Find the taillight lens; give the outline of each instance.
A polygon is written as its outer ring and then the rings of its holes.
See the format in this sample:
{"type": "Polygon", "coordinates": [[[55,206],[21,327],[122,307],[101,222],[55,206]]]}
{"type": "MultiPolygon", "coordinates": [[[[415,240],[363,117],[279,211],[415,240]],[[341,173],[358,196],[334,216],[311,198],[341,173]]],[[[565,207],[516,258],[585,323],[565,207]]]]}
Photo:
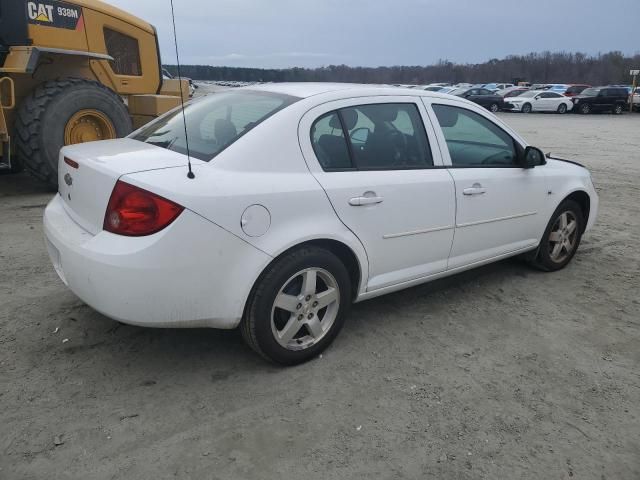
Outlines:
{"type": "Polygon", "coordinates": [[[141,236],[150,235],[163,229],[173,222],[185,208],[162,197],[140,188],[118,180],[112,193],[107,207],[103,226],[104,230],[116,234],[128,236],[141,236]]]}

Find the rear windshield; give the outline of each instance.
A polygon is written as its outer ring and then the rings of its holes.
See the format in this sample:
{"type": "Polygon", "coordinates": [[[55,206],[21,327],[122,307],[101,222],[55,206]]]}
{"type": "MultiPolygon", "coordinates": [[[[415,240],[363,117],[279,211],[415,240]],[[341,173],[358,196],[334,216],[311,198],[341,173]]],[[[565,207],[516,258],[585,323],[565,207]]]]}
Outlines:
{"type": "MultiPolygon", "coordinates": [[[[188,136],[189,152],[192,157],[208,162],[243,135],[275,113],[299,99],[295,97],[267,92],[245,91],[233,91],[214,94],[187,104],[184,109],[188,136]]],[[[144,142],[184,154],[187,154],[187,143],[185,139],[185,129],[181,110],[179,108],[140,129],[132,138],[144,142]]]]}

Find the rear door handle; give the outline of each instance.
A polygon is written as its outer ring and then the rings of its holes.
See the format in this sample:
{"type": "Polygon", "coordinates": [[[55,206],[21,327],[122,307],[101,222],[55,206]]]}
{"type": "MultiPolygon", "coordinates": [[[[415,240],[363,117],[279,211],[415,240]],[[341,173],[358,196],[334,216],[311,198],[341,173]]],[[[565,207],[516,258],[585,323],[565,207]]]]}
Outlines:
{"type": "Polygon", "coordinates": [[[486,193],[486,188],[483,188],[481,184],[477,183],[474,183],[472,187],[463,189],[463,194],[469,196],[477,195],[481,195],[486,193]]]}
{"type": "Polygon", "coordinates": [[[366,192],[363,196],[351,198],[348,203],[352,206],[363,206],[377,204],[382,203],[385,198],[378,196],[373,192],[366,192]]]}

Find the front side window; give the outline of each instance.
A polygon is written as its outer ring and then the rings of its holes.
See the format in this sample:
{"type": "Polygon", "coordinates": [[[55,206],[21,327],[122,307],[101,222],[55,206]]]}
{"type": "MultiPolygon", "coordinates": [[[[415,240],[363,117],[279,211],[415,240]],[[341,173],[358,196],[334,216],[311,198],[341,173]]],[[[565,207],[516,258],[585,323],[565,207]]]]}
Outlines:
{"type": "Polygon", "coordinates": [[[114,60],[109,62],[114,73],[118,75],[141,76],[142,72],[140,58],[139,47],[137,39],[108,28],[104,28],[105,45],[108,53],[114,60]]]}
{"type": "Polygon", "coordinates": [[[183,122],[186,121],[188,135],[189,153],[200,160],[209,161],[249,131],[272,115],[296,101],[297,97],[266,92],[248,91],[244,90],[217,93],[186,105],[184,111],[184,119],[180,108],[174,110],[139,130],[132,138],[184,154],[187,154],[187,141],[183,122]]]}
{"type": "Polygon", "coordinates": [[[433,108],[444,135],[449,151],[453,167],[509,167],[517,165],[517,152],[514,140],[503,130],[485,117],[464,108],[434,104],[433,108]]]}

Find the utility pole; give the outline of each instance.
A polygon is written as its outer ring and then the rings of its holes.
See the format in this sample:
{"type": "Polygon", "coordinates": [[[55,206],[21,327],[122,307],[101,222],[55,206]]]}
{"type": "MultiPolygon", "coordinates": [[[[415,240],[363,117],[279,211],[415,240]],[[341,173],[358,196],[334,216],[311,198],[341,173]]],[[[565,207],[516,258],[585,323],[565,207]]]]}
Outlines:
{"type": "MultiPolygon", "coordinates": [[[[636,94],[637,82],[637,78],[640,73],[640,70],[635,69],[637,70],[630,70],[630,75],[631,75],[633,79],[632,84],[632,88],[629,102],[630,104],[630,112],[633,112],[633,107],[634,95],[636,94]]],[[[640,108],[640,104],[639,103],[638,108],[640,108]]]]}

